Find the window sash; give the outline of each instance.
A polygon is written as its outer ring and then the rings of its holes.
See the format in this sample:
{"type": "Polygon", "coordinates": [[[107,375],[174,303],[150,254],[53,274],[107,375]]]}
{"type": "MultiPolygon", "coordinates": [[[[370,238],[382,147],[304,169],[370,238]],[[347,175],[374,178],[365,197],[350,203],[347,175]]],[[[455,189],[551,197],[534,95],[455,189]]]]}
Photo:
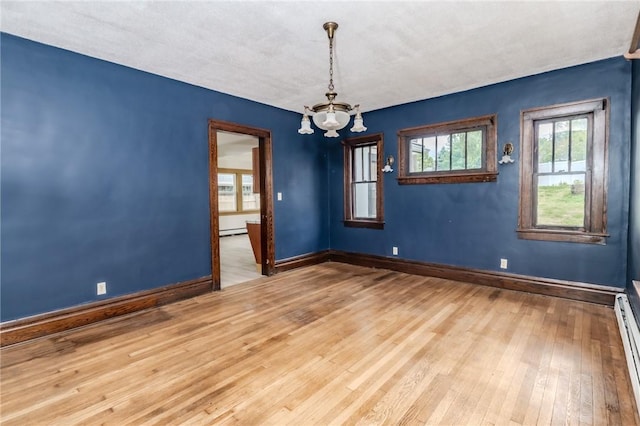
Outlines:
{"type": "Polygon", "coordinates": [[[220,212],[234,212],[237,210],[236,183],[236,175],[231,173],[218,173],[218,208],[220,212]]]}
{"type": "Polygon", "coordinates": [[[377,149],[375,143],[355,146],[351,148],[352,166],[351,201],[351,209],[352,217],[356,219],[375,219],[377,215],[376,208],[375,185],[377,178],[377,149]],[[363,193],[357,189],[366,188],[367,192],[363,193]]]}
{"type": "Polygon", "coordinates": [[[256,211],[260,210],[260,193],[253,193],[253,183],[254,179],[252,174],[242,174],[242,211],[256,211]]]}
{"type": "Polygon", "coordinates": [[[496,139],[497,119],[496,115],[489,115],[400,130],[398,134],[398,147],[399,153],[398,184],[458,183],[465,182],[482,182],[495,181],[497,177],[496,139]]]}
{"type": "Polygon", "coordinates": [[[453,172],[459,170],[483,170],[482,165],[484,162],[484,148],[486,145],[486,126],[469,129],[463,129],[447,133],[427,134],[411,138],[408,143],[411,145],[409,167],[409,175],[428,173],[443,172],[453,172]],[[472,153],[469,146],[471,142],[468,134],[480,132],[480,155],[479,162],[471,162],[469,157],[472,153]],[[462,154],[458,160],[454,157],[456,150],[454,145],[461,145],[462,154]],[[419,152],[419,162],[414,161],[413,154],[419,152]],[[433,147],[434,155],[429,155],[432,149],[426,146],[433,147]],[[462,135],[462,140],[456,138],[457,135],[462,135]],[[463,163],[462,168],[458,163],[461,159],[463,163]],[[433,162],[431,168],[425,165],[433,162]],[[428,155],[425,162],[425,150],[428,155]],[[418,147],[422,149],[419,150],[413,149],[418,147]],[[445,160],[441,160],[443,155],[444,154],[445,160]]]}
{"type": "MultiPolygon", "coordinates": [[[[578,115],[558,117],[533,121],[533,148],[534,170],[532,174],[532,211],[533,227],[543,229],[561,229],[574,230],[582,232],[590,228],[588,212],[590,208],[590,174],[591,166],[589,161],[593,135],[593,114],[582,114],[578,115]],[[572,182],[565,182],[563,178],[569,178],[573,176],[582,176],[582,184],[580,193],[584,195],[582,202],[582,222],[579,226],[559,223],[546,223],[540,220],[541,213],[540,198],[540,178],[547,178],[548,181],[572,186],[565,188],[573,195],[579,195],[579,193],[574,193],[577,179],[572,182]],[[572,154],[575,154],[574,135],[573,127],[575,121],[586,120],[584,164],[583,170],[572,170],[575,163],[572,159],[572,154]],[[540,163],[541,151],[541,126],[551,126],[550,138],[549,161],[540,163]],[[558,160],[558,146],[566,141],[558,140],[558,124],[568,122],[566,145],[566,159],[558,160]],[[549,170],[542,173],[540,169],[549,170]]],[[[564,206],[567,211],[563,212],[565,216],[573,210],[569,202],[565,199],[564,206]]],[[[546,191],[550,191],[547,187],[553,187],[559,185],[545,185],[546,191]]]]}

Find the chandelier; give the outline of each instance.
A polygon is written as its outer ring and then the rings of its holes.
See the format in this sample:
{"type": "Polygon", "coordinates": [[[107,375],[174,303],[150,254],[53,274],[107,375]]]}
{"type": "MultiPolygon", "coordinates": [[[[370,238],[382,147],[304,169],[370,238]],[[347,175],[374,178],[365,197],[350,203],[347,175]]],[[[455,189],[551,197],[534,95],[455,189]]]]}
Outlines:
{"type": "Polygon", "coordinates": [[[354,125],[350,129],[351,132],[362,132],[368,130],[363,124],[363,119],[359,109],[359,105],[355,105],[353,108],[347,103],[335,101],[337,94],[334,90],[333,77],[333,63],[334,59],[333,48],[333,42],[334,34],[338,27],[338,24],[334,22],[327,22],[322,26],[327,33],[329,41],[329,78],[328,91],[325,95],[329,101],[318,103],[312,107],[304,106],[305,110],[301,122],[301,126],[297,133],[304,134],[311,134],[315,132],[311,127],[309,116],[313,116],[313,121],[316,127],[326,131],[324,137],[339,137],[337,130],[343,129],[349,123],[351,114],[355,114],[354,125]]]}

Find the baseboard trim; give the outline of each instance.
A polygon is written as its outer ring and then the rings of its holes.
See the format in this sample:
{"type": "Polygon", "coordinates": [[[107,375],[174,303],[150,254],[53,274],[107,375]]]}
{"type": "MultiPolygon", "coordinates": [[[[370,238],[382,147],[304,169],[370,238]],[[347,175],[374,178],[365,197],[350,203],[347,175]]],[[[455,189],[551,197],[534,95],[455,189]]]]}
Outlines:
{"type": "Polygon", "coordinates": [[[623,290],[615,287],[521,275],[422,262],[387,257],[375,255],[354,253],[331,250],[328,255],[329,260],[338,262],[397,271],[416,275],[429,276],[483,285],[493,287],[514,290],[606,305],[613,306],[615,302],[615,296],[623,290]]]}
{"type": "MultiPolygon", "coordinates": [[[[493,287],[520,291],[600,304],[614,306],[616,294],[620,293],[621,289],[614,287],[482,270],[393,258],[375,255],[354,253],[334,250],[325,250],[280,260],[275,263],[275,273],[330,261],[390,270],[416,275],[428,276],[483,285],[493,287]]],[[[0,346],[6,346],[68,330],[111,318],[207,293],[213,290],[211,275],[192,280],[70,308],[51,312],[17,320],[0,323],[0,346]]]]}
{"type": "Polygon", "coordinates": [[[97,302],[90,303],[71,308],[54,311],[17,320],[0,323],[0,346],[6,346],[68,330],[111,318],[192,297],[212,291],[212,280],[211,275],[149,290],[142,291],[97,302]]]}
{"type": "Polygon", "coordinates": [[[329,250],[323,250],[323,251],[305,254],[284,259],[275,262],[275,269],[276,273],[307,266],[319,264],[329,260],[329,250]]]}

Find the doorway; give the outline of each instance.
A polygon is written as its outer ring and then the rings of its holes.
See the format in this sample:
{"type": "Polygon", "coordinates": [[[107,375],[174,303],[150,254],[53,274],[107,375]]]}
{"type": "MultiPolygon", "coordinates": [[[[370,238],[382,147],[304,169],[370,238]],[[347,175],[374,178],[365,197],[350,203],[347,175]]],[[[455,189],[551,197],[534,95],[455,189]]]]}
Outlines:
{"type": "MultiPolygon", "coordinates": [[[[256,225],[246,225],[255,227],[254,240],[258,240],[254,247],[257,271],[262,275],[272,275],[275,256],[273,232],[273,192],[272,179],[271,136],[270,131],[217,120],[209,120],[209,171],[212,281],[214,290],[220,290],[223,286],[221,268],[221,238],[230,238],[222,235],[237,233],[245,235],[243,220],[256,225]],[[228,152],[244,152],[250,156],[235,163],[229,163],[228,152]],[[252,197],[248,191],[255,190],[256,196],[252,197]],[[250,169],[246,158],[252,158],[250,169]],[[226,167],[235,164],[239,167],[226,167]]],[[[247,241],[240,238],[235,241],[225,240],[224,245],[238,250],[238,242],[242,248],[247,241]]]]}

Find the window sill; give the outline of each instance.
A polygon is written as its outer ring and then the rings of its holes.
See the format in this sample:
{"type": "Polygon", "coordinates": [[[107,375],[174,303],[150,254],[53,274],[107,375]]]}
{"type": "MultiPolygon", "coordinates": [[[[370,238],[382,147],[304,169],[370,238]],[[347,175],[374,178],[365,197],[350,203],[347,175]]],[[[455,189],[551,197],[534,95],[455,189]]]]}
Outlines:
{"type": "Polygon", "coordinates": [[[364,228],[379,229],[384,229],[384,222],[372,220],[357,219],[359,220],[344,220],[343,222],[346,227],[364,228]]]}
{"type": "Polygon", "coordinates": [[[402,185],[409,184],[427,184],[450,183],[466,183],[489,182],[493,182],[497,181],[498,172],[476,172],[472,173],[453,173],[439,174],[435,173],[428,175],[419,175],[401,176],[397,178],[398,183],[402,185]]]}
{"type": "Polygon", "coordinates": [[[546,229],[518,229],[517,231],[519,239],[524,239],[546,241],[553,241],[579,243],[606,245],[606,239],[610,234],[598,233],[589,233],[577,231],[554,230],[546,229]]]}

